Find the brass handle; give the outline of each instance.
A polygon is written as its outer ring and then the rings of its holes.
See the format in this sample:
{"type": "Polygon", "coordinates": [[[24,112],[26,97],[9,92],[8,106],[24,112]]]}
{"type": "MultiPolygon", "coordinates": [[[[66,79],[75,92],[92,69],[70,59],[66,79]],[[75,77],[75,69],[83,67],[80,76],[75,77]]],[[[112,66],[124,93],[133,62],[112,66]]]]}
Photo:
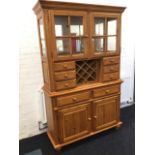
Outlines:
{"type": "Polygon", "coordinates": [[[76,96],[74,99],[73,97],[73,101],[77,101],[77,100],[76,96]]]}
{"type": "Polygon", "coordinates": [[[89,116],[88,120],[91,121],[91,118],[89,116]]]}

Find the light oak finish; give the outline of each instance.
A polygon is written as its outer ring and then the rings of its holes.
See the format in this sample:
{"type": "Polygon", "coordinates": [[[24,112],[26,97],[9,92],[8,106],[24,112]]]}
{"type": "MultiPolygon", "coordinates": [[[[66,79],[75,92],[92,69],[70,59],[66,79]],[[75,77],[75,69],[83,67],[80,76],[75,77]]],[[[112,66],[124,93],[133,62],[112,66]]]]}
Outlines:
{"type": "Polygon", "coordinates": [[[120,7],[100,5],[84,4],[77,3],[59,2],[47,0],[39,0],[33,9],[37,17],[38,30],[41,58],[44,82],[43,91],[44,89],[48,129],[48,136],[53,146],[56,150],[60,150],[64,146],[83,139],[112,128],[119,128],[122,123],[120,120],[120,86],[122,82],[120,78],[121,27],[121,15],[125,8],[126,7],[120,7]],[[115,28],[110,28],[109,24],[114,24],[115,28]],[[110,40],[109,37],[115,37],[116,40],[110,40]],[[104,19],[103,25],[100,19],[104,19]],[[103,30],[104,34],[97,34],[102,33],[103,30]]]}

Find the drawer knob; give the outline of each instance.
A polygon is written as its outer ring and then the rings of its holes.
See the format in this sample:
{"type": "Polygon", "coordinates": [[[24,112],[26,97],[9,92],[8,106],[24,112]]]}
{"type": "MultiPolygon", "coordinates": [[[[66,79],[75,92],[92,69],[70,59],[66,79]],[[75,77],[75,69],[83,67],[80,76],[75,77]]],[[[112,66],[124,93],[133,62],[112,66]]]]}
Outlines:
{"type": "Polygon", "coordinates": [[[112,74],[110,77],[111,81],[114,77],[112,74]]]}
{"type": "Polygon", "coordinates": [[[66,69],[67,69],[67,65],[62,66],[66,69]]]}
{"type": "Polygon", "coordinates": [[[66,83],[65,86],[66,87],[68,87],[70,85],[66,83]]]}
{"type": "Polygon", "coordinates": [[[114,67],[112,67],[111,66],[110,71],[114,71],[114,67]]]}
{"type": "Polygon", "coordinates": [[[91,118],[89,116],[88,121],[91,121],[91,118]]]}
{"type": "Polygon", "coordinates": [[[114,62],[113,58],[112,60],[110,60],[111,63],[115,63],[114,62]]]}
{"type": "Polygon", "coordinates": [[[73,97],[73,101],[77,101],[77,100],[76,96],[74,99],[73,97]]]}
{"type": "Polygon", "coordinates": [[[66,78],[68,78],[68,75],[66,74],[63,76],[66,78]]]}
{"type": "Polygon", "coordinates": [[[111,90],[106,90],[105,92],[107,95],[110,91],[111,90]]]}

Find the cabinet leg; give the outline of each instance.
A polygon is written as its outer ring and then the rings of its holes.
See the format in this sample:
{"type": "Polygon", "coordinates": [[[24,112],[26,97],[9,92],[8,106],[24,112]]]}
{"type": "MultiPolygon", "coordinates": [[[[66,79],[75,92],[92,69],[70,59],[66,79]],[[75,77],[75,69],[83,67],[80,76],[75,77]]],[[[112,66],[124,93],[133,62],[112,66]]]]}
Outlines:
{"type": "Polygon", "coordinates": [[[122,124],[120,124],[116,126],[117,131],[119,128],[120,128],[122,124]]]}
{"type": "Polygon", "coordinates": [[[61,147],[57,148],[55,150],[56,155],[60,155],[61,151],[61,147]]]}

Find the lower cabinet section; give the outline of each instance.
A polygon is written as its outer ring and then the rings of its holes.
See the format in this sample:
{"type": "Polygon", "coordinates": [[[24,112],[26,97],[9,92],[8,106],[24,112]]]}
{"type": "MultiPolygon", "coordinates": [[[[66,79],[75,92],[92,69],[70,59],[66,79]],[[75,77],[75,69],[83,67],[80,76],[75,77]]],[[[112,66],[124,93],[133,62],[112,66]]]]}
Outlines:
{"type": "Polygon", "coordinates": [[[75,105],[71,107],[65,108],[57,111],[58,121],[58,127],[59,139],[60,143],[67,142],[89,134],[93,132],[95,132],[111,126],[118,123],[119,120],[118,117],[119,97],[120,96],[116,96],[107,98],[103,99],[99,99],[91,102],[86,103],[82,103],[79,105],[75,105]]]}
{"type": "Polygon", "coordinates": [[[89,133],[90,133],[91,125],[91,116],[90,107],[90,103],[86,103],[88,104],[85,104],[69,108],[68,108],[61,110],[58,111],[58,119],[59,125],[58,123],[59,129],[60,136],[59,134],[59,136],[60,142],[64,142],[80,137],[85,135],[89,133]]]}

